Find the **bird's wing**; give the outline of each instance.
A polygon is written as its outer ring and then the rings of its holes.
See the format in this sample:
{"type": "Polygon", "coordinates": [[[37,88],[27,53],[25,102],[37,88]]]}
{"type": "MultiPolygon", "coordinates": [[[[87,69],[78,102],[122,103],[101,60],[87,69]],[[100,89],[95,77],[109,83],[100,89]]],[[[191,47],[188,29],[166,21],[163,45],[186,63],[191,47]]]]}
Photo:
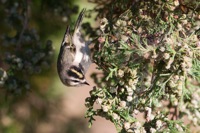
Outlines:
{"type": "Polygon", "coordinates": [[[81,27],[81,23],[83,19],[84,15],[86,9],[83,9],[80,13],[75,25],[75,27],[72,39],[73,41],[73,43],[76,47],[76,55],[75,53],[74,63],[80,63],[84,69],[84,72],[86,72],[89,67],[91,63],[90,56],[90,51],[88,45],[85,41],[81,35],[81,31],[80,33],[81,27]]]}
{"type": "Polygon", "coordinates": [[[90,50],[88,46],[88,44],[86,44],[84,48],[83,46],[84,51],[83,49],[84,53],[83,51],[83,57],[80,63],[84,69],[84,73],[86,73],[88,69],[92,62],[90,58],[90,50]]]}
{"type": "Polygon", "coordinates": [[[84,17],[84,14],[86,10],[85,8],[83,9],[82,10],[79,15],[75,25],[74,32],[73,36],[75,37],[78,33],[79,34],[78,37],[80,34],[80,30],[82,21],[84,17]]]}
{"type": "Polygon", "coordinates": [[[72,42],[72,39],[70,33],[70,27],[68,26],[64,35],[63,40],[61,44],[60,51],[59,53],[57,65],[58,65],[58,69],[62,69],[65,65],[65,67],[70,65],[70,63],[71,65],[74,59],[75,47],[72,42]]]}

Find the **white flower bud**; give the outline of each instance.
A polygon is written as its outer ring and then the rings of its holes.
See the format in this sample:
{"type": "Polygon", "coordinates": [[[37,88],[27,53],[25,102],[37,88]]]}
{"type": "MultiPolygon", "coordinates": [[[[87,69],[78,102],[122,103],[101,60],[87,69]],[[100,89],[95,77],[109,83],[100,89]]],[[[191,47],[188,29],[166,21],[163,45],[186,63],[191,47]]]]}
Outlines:
{"type": "Polygon", "coordinates": [[[195,111],[195,115],[196,115],[199,120],[200,118],[200,112],[196,110],[195,111]]]}
{"type": "Polygon", "coordinates": [[[184,76],[180,76],[180,80],[183,80],[181,81],[185,80],[185,77],[184,76]]]}
{"type": "Polygon", "coordinates": [[[149,107],[145,107],[146,112],[147,111],[152,109],[149,107]]]}
{"type": "Polygon", "coordinates": [[[164,53],[163,58],[167,60],[168,59],[170,58],[170,54],[168,53],[164,53]]]}
{"type": "Polygon", "coordinates": [[[177,47],[178,45],[179,47],[183,45],[181,43],[177,43],[177,47]]]}
{"type": "Polygon", "coordinates": [[[119,115],[115,113],[112,114],[113,118],[113,119],[118,120],[120,119],[119,115]]]}
{"type": "Polygon", "coordinates": [[[188,23],[187,19],[184,19],[181,21],[183,25],[187,24],[188,23]]]}
{"type": "Polygon", "coordinates": [[[135,111],[133,111],[136,116],[139,112],[139,110],[135,109],[133,110],[135,111]]]}
{"type": "Polygon", "coordinates": [[[186,56],[183,57],[184,62],[191,62],[191,58],[186,56]]]}
{"type": "Polygon", "coordinates": [[[183,132],[183,130],[181,126],[177,124],[175,126],[178,130],[179,132],[183,132]]]}
{"type": "Polygon", "coordinates": [[[139,9],[139,13],[142,14],[143,14],[143,10],[141,9],[139,9]]]}
{"type": "Polygon", "coordinates": [[[128,86],[133,86],[134,82],[133,79],[130,79],[128,83],[130,85],[128,86]]]}
{"type": "Polygon", "coordinates": [[[165,116],[164,121],[168,121],[169,119],[170,118],[166,117],[165,116]]]}
{"type": "Polygon", "coordinates": [[[181,66],[184,70],[187,66],[185,62],[182,62],[181,65],[181,66]]]}
{"type": "Polygon", "coordinates": [[[186,111],[186,113],[188,117],[189,120],[191,121],[193,118],[192,114],[188,111],[186,111]]]}
{"type": "Polygon", "coordinates": [[[140,130],[141,131],[137,133],[146,133],[146,131],[144,127],[141,127],[140,130]]]}
{"type": "Polygon", "coordinates": [[[184,14],[182,15],[182,19],[184,19],[188,16],[185,14],[184,14]]]}
{"type": "Polygon", "coordinates": [[[136,86],[134,84],[132,87],[133,90],[136,90],[136,86]]]}
{"type": "Polygon", "coordinates": [[[183,85],[183,81],[178,81],[177,88],[178,93],[177,91],[179,97],[180,96],[182,95],[183,85]]]}
{"type": "Polygon", "coordinates": [[[130,70],[131,75],[132,77],[136,77],[137,73],[137,69],[133,69],[135,70],[130,70]]]}
{"type": "Polygon", "coordinates": [[[8,77],[7,72],[0,68],[0,80],[6,80],[8,77]]]}
{"type": "Polygon", "coordinates": [[[199,19],[200,19],[200,14],[196,17],[199,19]]]}
{"type": "Polygon", "coordinates": [[[175,0],[174,3],[175,6],[179,6],[179,1],[177,0],[175,0]]]}
{"type": "Polygon", "coordinates": [[[169,5],[171,6],[169,6],[172,11],[175,10],[175,6],[169,5]]]}
{"type": "Polygon", "coordinates": [[[156,133],[156,129],[154,128],[150,128],[150,133],[156,133]]]}
{"type": "Polygon", "coordinates": [[[153,53],[152,58],[155,59],[158,57],[158,56],[154,50],[153,53]]]}
{"type": "Polygon", "coordinates": [[[166,67],[164,68],[169,69],[170,68],[172,63],[173,63],[174,59],[172,58],[170,58],[166,67]]]}
{"type": "Polygon", "coordinates": [[[103,101],[103,99],[99,98],[97,98],[96,101],[96,103],[101,105],[103,101]]]}
{"type": "Polygon", "coordinates": [[[124,127],[126,130],[130,128],[130,123],[129,122],[125,122],[124,125],[124,127]]]}
{"type": "Polygon", "coordinates": [[[156,129],[160,129],[162,125],[162,121],[161,120],[157,120],[156,123],[156,129]]]}
{"type": "Polygon", "coordinates": [[[146,100],[144,99],[142,99],[141,102],[143,104],[145,104],[146,100]]]}
{"type": "Polygon", "coordinates": [[[108,112],[109,108],[109,106],[104,105],[102,106],[103,112],[108,112]]]}
{"type": "Polygon", "coordinates": [[[129,91],[128,94],[130,96],[134,95],[133,94],[133,90],[131,91],[129,91]]]}
{"type": "Polygon", "coordinates": [[[198,46],[196,47],[200,47],[200,41],[198,41],[196,45],[198,46]]]}
{"type": "Polygon", "coordinates": [[[121,24],[121,20],[117,20],[116,25],[118,28],[121,24]]]}
{"type": "Polygon", "coordinates": [[[114,87],[110,87],[110,91],[111,93],[115,93],[116,92],[116,88],[114,87]]]}
{"type": "Polygon", "coordinates": [[[128,86],[125,86],[125,87],[127,91],[127,92],[132,91],[132,88],[128,86]]]}
{"type": "Polygon", "coordinates": [[[155,117],[155,115],[151,114],[150,116],[150,120],[153,120],[155,117]]]}
{"type": "Polygon", "coordinates": [[[98,40],[99,43],[101,44],[105,42],[105,37],[99,37],[98,40]]]}
{"type": "Polygon", "coordinates": [[[139,130],[141,129],[134,129],[134,133],[143,133],[139,130]]]}
{"type": "Polygon", "coordinates": [[[167,38],[166,41],[167,44],[173,44],[173,42],[171,38],[167,38]]]}
{"type": "Polygon", "coordinates": [[[127,24],[127,22],[123,20],[121,20],[121,22],[122,26],[126,26],[127,24]]]}
{"type": "Polygon", "coordinates": [[[198,124],[197,125],[198,119],[196,117],[192,119],[192,121],[196,127],[198,124]]]}
{"type": "Polygon", "coordinates": [[[185,111],[186,109],[186,105],[182,104],[184,105],[180,105],[180,109],[181,111],[185,111]]]}
{"type": "Polygon", "coordinates": [[[145,107],[146,112],[147,110],[146,120],[149,121],[150,121],[150,118],[152,110],[150,107],[145,107]]]}
{"type": "MultiPolygon", "coordinates": [[[[129,79],[128,85],[132,87],[138,82],[138,78],[134,79],[129,79]]],[[[133,75],[132,76],[133,78],[133,75]]]]}
{"type": "Polygon", "coordinates": [[[124,88],[121,88],[121,89],[122,94],[125,90],[124,88]]]}
{"type": "Polygon", "coordinates": [[[122,39],[125,43],[129,38],[129,37],[125,35],[121,35],[121,41],[122,39]]]}
{"type": "Polygon", "coordinates": [[[128,86],[126,86],[126,90],[127,90],[129,96],[132,96],[133,94],[133,88],[132,88],[128,86]]]}
{"type": "Polygon", "coordinates": [[[160,51],[163,52],[165,51],[165,47],[161,46],[163,47],[160,47],[160,51]]]}
{"type": "Polygon", "coordinates": [[[135,123],[135,127],[133,128],[139,129],[141,127],[141,123],[138,121],[136,122],[135,123]]]}
{"type": "Polygon", "coordinates": [[[133,98],[132,96],[127,96],[127,99],[125,99],[129,102],[130,102],[134,99],[133,98]]]}
{"type": "Polygon", "coordinates": [[[194,108],[198,108],[198,104],[197,100],[194,100],[194,99],[190,102],[193,104],[194,108]]]}
{"type": "Polygon", "coordinates": [[[120,101],[120,106],[124,108],[126,107],[126,102],[124,101],[120,101]]]}
{"type": "Polygon", "coordinates": [[[123,77],[124,75],[124,71],[120,69],[118,71],[118,75],[119,77],[123,77]]]}
{"type": "Polygon", "coordinates": [[[178,100],[176,98],[173,102],[174,107],[175,106],[178,106],[178,100]]]}
{"type": "Polygon", "coordinates": [[[179,76],[177,75],[175,75],[174,78],[175,81],[178,81],[179,80],[179,76]]]}
{"type": "MultiPolygon", "coordinates": [[[[178,25],[177,26],[179,31],[183,29],[182,25],[178,23],[178,25]]],[[[179,42],[179,44],[180,44],[180,43],[179,42]]],[[[178,46],[179,46],[179,45],[178,44],[178,46]]]]}
{"type": "Polygon", "coordinates": [[[187,44],[183,44],[183,47],[187,50],[189,48],[187,44]]]}
{"type": "Polygon", "coordinates": [[[100,23],[100,25],[101,23],[100,28],[103,33],[105,30],[106,25],[108,24],[108,20],[105,18],[103,18],[100,23]]]}

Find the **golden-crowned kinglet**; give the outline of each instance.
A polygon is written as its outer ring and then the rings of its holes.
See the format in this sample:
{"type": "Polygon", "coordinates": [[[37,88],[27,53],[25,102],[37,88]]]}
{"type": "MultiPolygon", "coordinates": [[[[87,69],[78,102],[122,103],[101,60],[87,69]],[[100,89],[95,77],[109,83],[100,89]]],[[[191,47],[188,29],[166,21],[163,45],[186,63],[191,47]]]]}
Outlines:
{"type": "Polygon", "coordinates": [[[57,69],[60,79],[64,85],[69,86],[80,86],[84,84],[90,85],[86,82],[85,75],[85,74],[89,67],[91,63],[90,55],[90,51],[87,43],[86,43],[81,35],[80,29],[81,27],[81,23],[84,16],[85,9],[83,9],[80,13],[75,26],[73,35],[70,34],[70,27],[68,26],[63,39],[60,49],[60,51],[57,62],[57,69]]]}

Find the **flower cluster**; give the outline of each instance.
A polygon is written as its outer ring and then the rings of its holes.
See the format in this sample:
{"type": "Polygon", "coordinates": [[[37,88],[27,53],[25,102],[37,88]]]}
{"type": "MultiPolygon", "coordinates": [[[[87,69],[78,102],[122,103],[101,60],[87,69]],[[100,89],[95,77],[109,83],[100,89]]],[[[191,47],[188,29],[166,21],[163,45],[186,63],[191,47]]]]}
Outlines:
{"type": "MultiPolygon", "coordinates": [[[[181,1],[166,1],[148,0],[146,1],[138,1],[134,2],[130,10],[126,11],[118,17],[114,19],[114,23],[110,24],[108,20],[104,17],[101,21],[100,29],[102,33],[99,37],[98,41],[95,45],[95,49],[94,60],[102,71],[104,72],[105,76],[100,82],[99,86],[94,88],[90,93],[90,97],[86,98],[86,106],[88,109],[86,116],[91,124],[95,115],[103,116],[113,122],[119,132],[166,132],[176,131],[179,132],[186,132],[187,129],[182,122],[175,121],[182,116],[182,112],[195,115],[190,115],[192,119],[200,113],[192,107],[192,101],[198,109],[198,104],[193,102],[198,100],[199,94],[193,98],[192,93],[192,85],[198,90],[200,82],[200,68],[198,65],[200,62],[200,53],[199,40],[197,32],[198,23],[196,21],[200,19],[197,12],[187,7],[184,11],[182,3],[178,3],[181,1]],[[137,118],[138,113],[146,113],[144,123],[140,122],[137,118]],[[186,107],[181,112],[177,111],[180,106],[186,107]],[[93,108],[98,103],[99,108],[93,108]],[[187,8],[188,13],[184,13],[187,8]],[[175,111],[171,112],[172,108],[175,111]]],[[[196,124],[198,120],[197,117],[196,124]]]]}

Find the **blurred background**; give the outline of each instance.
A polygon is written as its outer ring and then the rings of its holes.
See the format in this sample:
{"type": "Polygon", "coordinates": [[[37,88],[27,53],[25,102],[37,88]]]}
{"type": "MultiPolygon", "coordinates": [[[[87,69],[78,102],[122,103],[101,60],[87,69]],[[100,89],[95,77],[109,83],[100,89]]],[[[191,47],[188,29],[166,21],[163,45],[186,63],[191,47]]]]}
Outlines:
{"type": "MultiPolygon", "coordinates": [[[[111,15],[117,16],[124,12],[135,1],[113,0],[43,0],[0,0],[0,78],[0,133],[116,133],[116,130],[112,122],[100,117],[95,117],[96,120],[93,124],[91,128],[88,128],[88,120],[84,118],[86,110],[85,103],[85,99],[89,97],[89,93],[93,88],[97,79],[94,73],[102,75],[101,71],[97,70],[97,66],[93,63],[86,75],[86,78],[90,86],[76,87],[67,87],[62,84],[57,74],[56,66],[57,58],[60,47],[67,25],[73,27],[80,11],[84,8],[87,9],[83,23],[83,30],[82,30],[86,40],[93,42],[97,41],[98,28],[100,23],[99,19],[106,17],[111,23],[115,21],[111,15]]],[[[195,126],[191,131],[200,131],[195,126]]],[[[137,118],[141,119],[144,114],[140,114],[137,118]]],[[[185,124],[189,124],[188,120],[184,120],[185,124]]],[[[89,48],[93,49],[92,44],[89,48]]]]}
{"type": "MultiPolygon", "coordinates": [[[[96,65],[92,64],[86,76],[86,78],[90,84],[90,86],[71,88],[64,86],[59,79],[56,70],[56,62],[61,42],[66,28],[69,23],[72,27],[79,13],[84,7],[88,10],[95,8],[95,4],[86,0],[62,0],[58,1],[54,0],[37,0],[33,1],[29,0],[0,0],[0,15],[1,19],[0,24],[0,82],[0,133],[115,133],[116,131],[112,123],[102,118],[98,117],[95,119],[97,120],[89,130],[87,121],[84,117],[87,108],[84,106],[85,98],[89,96],[89,92],[95,84],[91,76],[93,72],[101,73],[96,69],[96,65]]],[[[88,14],[88,18],[84,19],[84,22],[89,22],[92,26],[97,27],[100,21],[94,21],[94,17],[88,14]]]]}

